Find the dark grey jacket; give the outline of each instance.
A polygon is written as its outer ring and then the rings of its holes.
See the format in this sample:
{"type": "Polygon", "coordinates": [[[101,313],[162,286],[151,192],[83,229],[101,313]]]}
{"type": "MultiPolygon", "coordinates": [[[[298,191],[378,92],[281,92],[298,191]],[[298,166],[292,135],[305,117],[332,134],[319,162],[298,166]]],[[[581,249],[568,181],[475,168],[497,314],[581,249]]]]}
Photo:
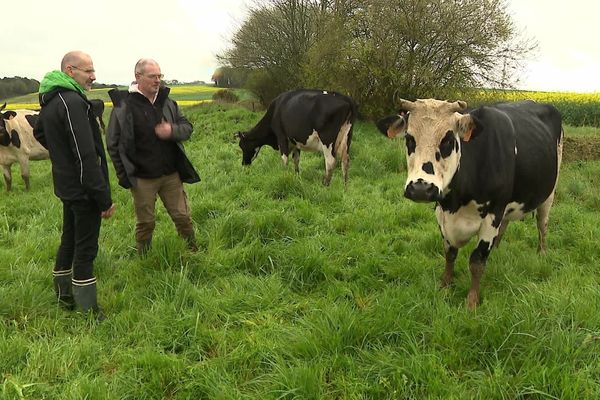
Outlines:
{"type": "MultiPolygon", "coordinates": [[[[109,93],[113,106],[108,126],[107,137],[107,148],[117,175],[119,185],[125,188],[130,188],[137,185],[135,164],[136,154],[135,137],[133,127],[133,120],[128,103],[129,91],[112,89],[109,93]]],[[[200,182],[200,178],[185,153],[182,142],[190,138],[193,128],[191,124],[183,115],[175,102],[167,97],[163,107],[163,114],[167,122],[171,123],[173,131],[172,140],[176,142],[179,151],[176,157],[176,167],[182,181],[186,183],[200,182]]],[[[166,97],[171,89],[162,86],[159,91],[166,91],[166,97]]]]}
{"type": "Polygon", "coordinates": [[[34,130],[34,136],[49,152],[52,165],[52,173],[55,195],[63,200],[90,200],[96,202],[101,212],[111,208],[112,202],[107,163],[106,157],[99,128],[89,102],[86,97],[72,90],[60,88],[47,93],[40,94],[40,101],[41,109],[39,119],[34,130]]]}

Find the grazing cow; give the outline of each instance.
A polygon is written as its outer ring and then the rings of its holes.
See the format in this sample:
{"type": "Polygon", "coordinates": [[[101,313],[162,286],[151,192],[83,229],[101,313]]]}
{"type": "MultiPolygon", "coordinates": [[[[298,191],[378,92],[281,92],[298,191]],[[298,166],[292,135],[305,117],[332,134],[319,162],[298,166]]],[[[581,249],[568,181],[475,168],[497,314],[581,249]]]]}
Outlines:
{"type": "Polygon", "coordinates": [[[15,163],[19,163],[21,170],[21,174],[27,191],[30,186],[29,179],[29,160],[41,160],[49,158],[49,154],[33,136],[33,130],[38,118],[38,112],[30,110],[14,110],[2,112],[6,106],[5,103],[0,109],[0,166],[2,169],[6,186],[6,191],[10,191],[12,187],[12,179],[11,166],[15,163]]]}
{"type": "Polygon", "coordinates": [[[476,234],[479,241],[470,256],[471,287],[467,299],[468,308],[474,309],[479,303],[480,295],[479,286],[486,262],[493,245],[498,245],[509,221],[523,218],[526,213],[536,210],[539,239],[538,251],[544,252],[549,212],[554,198],[562,155],[562,143],[563,133],[560,113],[552,106],[528,101],[484,106],[463,114],[466,102],[450,102],[429,99],[413,102],[401,100],[401,114],[381,119],[377,124],[380,131],[390,137],[402,134],[405,138],[407,157],[407,175],[404,196],[416,202],[436,202],[436,216],[444,241],[446,263],[442,283],[443,288],[451,283],[457,252],[476,234]]]}
{"type": "Polygon", "coordinates": [[[338,93],[319,90],[301,90],[284,92],[272,101],[266,113],[256,126],[247,132],[238,132],[239,144],[243,152],[242,165],[250,165],[263,145],[269,145],[274,149],[280,151],[284,165],[287,165],[289,153],[292,153],[296,172],[299,172],[300,150],[315,151],[320,151],[324,153],[326,173],[323,182],[326,186],[330,184],[332,173],[336,163],[336,158],[341,158],[344,182],[346,186],[348,178],[349,150],[352,137],[352,130],[356,115],[356,105],[351,98],[338,93]]]}
{"type": "Polygon", "coordinates": [[[105,124],[103,120],[103,115],[105,107],[103,100],[97,99],[91,99],[88,101],[90,101],[92,108],[93,115],[97,118],[99,125],[102,130],[103,133],[105,133],[105,124]]]}

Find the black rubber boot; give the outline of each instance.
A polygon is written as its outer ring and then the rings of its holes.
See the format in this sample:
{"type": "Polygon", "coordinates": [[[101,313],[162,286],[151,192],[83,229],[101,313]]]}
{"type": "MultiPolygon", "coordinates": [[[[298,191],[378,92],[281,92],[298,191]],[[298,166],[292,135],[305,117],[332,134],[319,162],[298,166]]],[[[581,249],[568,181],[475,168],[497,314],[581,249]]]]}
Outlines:
{"type": "Polygon", "coordinates": [[[53,283],[56,295],[60,305],[68,310],[75,310],[75,301],[73,295],[71,281],[71,269],[66,271],[53,271],[53,283]]]}
{"type": "Polygon", "coordinates": [[[99,307],[97,303],[97,295],[96,282],[84,286],[80,286],[73,284],[72,288],[73,290],[73,296],[78,309],[85,313],[92,313],[97,321],[102,321],[106,319],[106,318],[103,312],[99,307]]]}

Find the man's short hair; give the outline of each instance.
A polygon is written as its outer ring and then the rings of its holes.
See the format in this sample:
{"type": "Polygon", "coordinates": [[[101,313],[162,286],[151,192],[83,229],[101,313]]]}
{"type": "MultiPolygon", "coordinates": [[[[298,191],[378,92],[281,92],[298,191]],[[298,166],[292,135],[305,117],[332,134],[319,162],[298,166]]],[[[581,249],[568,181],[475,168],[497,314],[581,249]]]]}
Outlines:
{"type": "Polygon", "coordinates": [[[158,64],[155,60],[148,58],[143,58],[139,60],[138,60],[135,66],[134,73],[137,74],[142,74],[145,72],[145,68],[147,64],[154,64],[158,65],[158,64]]]}

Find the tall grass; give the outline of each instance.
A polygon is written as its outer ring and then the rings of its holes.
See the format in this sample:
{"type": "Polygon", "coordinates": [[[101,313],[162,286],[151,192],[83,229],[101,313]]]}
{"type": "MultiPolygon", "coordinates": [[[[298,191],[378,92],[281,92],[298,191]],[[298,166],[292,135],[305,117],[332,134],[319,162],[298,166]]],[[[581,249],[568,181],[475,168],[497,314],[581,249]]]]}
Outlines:
{"type": "Polygon", "coordinates": [[[0,393],[2,399],[583,399],[600,399],[600,286],[598,238],[600,233],[599,161],[565,162],[551,218],[546,256],[536,255],[537,232],[532,218],[510,225],[500,248],[492,253],[482,283],[483,304],[473,313],[463,305],[469,287],[468,258],[472,243],[458,254],[456,284],[448,290],[438,290],[443,263],[442,244],[431,205],[414,204],[402,198],[405,173],[402,142],[388,141],[369,123],[357,123],[351,151],[350,181],[346,192],[338,169],[329,188],[320,185],[325,163],[319,154],[302,153],[300,176],[282,166],[278,153],[265,147],[250,168],[243,168],[234,132],[250,128],[263,115],[238,108],[213,103],[184,110],[196,129],[186,148],[203,181],[187,188],[201,250],[190,254],[160,205],[153,248],[145,258],[137,258],[133,246],[134,219],[130,193],[112,184],[118,214],[103,223],[96,269],[100,301],[109,318],[100,325],[60,308],[53,297],[51,271],[60,232],[60,204],[53,195],[48,161],[32,162],[32,190],[27,194],[17,176],[13,193],[0,195],[0,393]]]}

